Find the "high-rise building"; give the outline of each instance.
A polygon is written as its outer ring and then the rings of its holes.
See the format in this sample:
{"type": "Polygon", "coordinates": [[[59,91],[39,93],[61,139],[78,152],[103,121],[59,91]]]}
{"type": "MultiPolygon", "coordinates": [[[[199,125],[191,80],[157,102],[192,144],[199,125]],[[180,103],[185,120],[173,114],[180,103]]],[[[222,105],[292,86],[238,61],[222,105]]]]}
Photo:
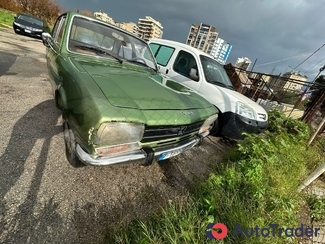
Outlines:
{"type": "Polygon", "coordinates": [[[232,47],[233,46],[224,40],[220,38],[218,38],[215,43],[215,52],[211,54],[218,62],[224,65],[226,62],[228,58],[232,48],[232,47]]]}
{"type": "Polygon", "coordinates": [[[146,18],[140,18],[138,22],[139,33],[140,37],[146,41],[147,41],[152,38],[162,38],[163,34],[163,27],[160,22],[156,21],[156,20],[149,16],[144,17],[146,18]]]}
{"type": "Polygon", "coordinates": [[[247,71],[251,63],[252,63],[250,59],[246,57],[240,57],[242,58],[238,58],[236,61],[235,65],[236,67],[244,70],[247,71]]]}
{"type": "Polygon", "coordinates": [[[116,25],[121,28],[136,35],[139,35],[139,29],[137,25],[138,24],[136,24],[132,22],[120,22],[122,23],[117,23],[116,25]]]}
{"type": "Polygon", "coordinates": [[[196,48],[203,51],[204,52],[213,56],[216,52],[216,48],[215,43],[217,39],[218,35],[218,33],[215,27],[214,26],[201,23],[202,24],[198,25],[192,24],[187,39],[186,44],[196,48]]]}
{"type": "Polygon", "coordinates": [[[100,10],[99,12],[95,12],[94,14],[95,18],[102,20],[106,22],[114,25],[116,24],[114,20],[112,19],[114,18],[112,18],[105,13],[100,10]]]}

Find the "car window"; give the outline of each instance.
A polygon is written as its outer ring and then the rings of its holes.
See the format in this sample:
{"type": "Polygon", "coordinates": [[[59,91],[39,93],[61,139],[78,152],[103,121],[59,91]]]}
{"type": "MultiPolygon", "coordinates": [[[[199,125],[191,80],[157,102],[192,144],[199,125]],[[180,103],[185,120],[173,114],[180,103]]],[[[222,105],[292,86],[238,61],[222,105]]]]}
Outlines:
{"type": "Polygon", "coordinates": [[[53,39],[54,43],[58,46],[61,46],[61,43],[63,35],[66,17],[65,15],[63,16],[61,16],[56,22],[53,29],[52,34],[53,39]]]}
{"type": "Polygon", "coordinates": [[[209,57],[200,54],[200,58],[203,69],[204,75],[207,82],[213,84],[231,89],[234,89],[232,84],[227,74],[222,65],[215,60],[209,57]]]}
{"type": "Polygon", "coordinates": [[[147,43],[141,39],[130,34],[116,27],[97,21],[92,20],[86,17],[74,16],[72,22],[71,29],[69,30],[68,51],[87,55],[100,56],[104,58],[115,59],[122,63],[122,62],[126,61],[130,64],[145,67],[149,67],[152,69],[156,70],[156,63],[154,58],[147,43]]]}
{"type": "Polygon", "coordinates": [[[151,42],[150,47],[153,53],[157,63],[160,65],[165,66],[167,65],[170,59],[173,54],[175,49],[174,48],[165,46],[152,43],[151,42]]]}
{"type": "Polygon", "coordinates": [[[35,18],[31,16],[25,15],[19,15],[17,18],[21,20],[25,21],[29,23],[38,25],[39,26],[43,26],[43,21],[39,19],[35,18]]]}
{"type": "Polygon", "coordinates": [[[65,28],[66,18],[64,15],[64,18],[63,16],[58,30],[58,34],[56,40],[55,40],[58,45],[60,46],[61,44],[62,39],[64,30],[65,28]]]}
{"type": "Polygon", "coordinates": [[[173,67],[174,71],[182,75],[191,79],[191,80],[198,81],[199,78],[198,69],[197,63],[193,55],[185,51],[183,51],[181,50],[178,54],[175,60],[173,67]]]}

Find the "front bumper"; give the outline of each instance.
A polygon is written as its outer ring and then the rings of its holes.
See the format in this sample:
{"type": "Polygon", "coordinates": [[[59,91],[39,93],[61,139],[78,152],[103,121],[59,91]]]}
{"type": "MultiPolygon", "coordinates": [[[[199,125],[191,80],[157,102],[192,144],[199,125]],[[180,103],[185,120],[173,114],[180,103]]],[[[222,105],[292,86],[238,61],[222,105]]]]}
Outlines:
{"type": "Polygon", "coordinates": [[[21,27],[14,24],[13,27],[16,33],[19,33],[24,35],[33,36],[31,37],[41,38],[42,36],[42,32],[44,31],[34,31],[29,28],[25,27],[21,27]]]}
{"type": "Polygon", "coordinates": [[[222,135],[234,139],[239,139],[239,140],[244,138],[242,134],[243,132],[250,133],[258,133],[262,132],[266,129],[268,125],[268,121],[262,121],[252,120],[234,113],[230,112],[227,112],[223,114],[223,119],[224,125],[222,129],[222,135]]]}
{"type": "Polygon", "coordinates": [[[91,155],[86,152],[81,148],[79,144],[77,144],[76,151],[78,157],[84,164],[94,166],[104,166],[125,163],[130,163],[134,161],[141,160],[143,165],[150,165],[156,157],[157,161],[161,161],[179,154],[201,144],[203,140],[209,133],[207,132],[201,135],[197,135],[189,140],[183,141],[175,145],[175,144],[159,148],[146,148],[120,155],[104,157],[99,157],[95,158],[91,155]]]}

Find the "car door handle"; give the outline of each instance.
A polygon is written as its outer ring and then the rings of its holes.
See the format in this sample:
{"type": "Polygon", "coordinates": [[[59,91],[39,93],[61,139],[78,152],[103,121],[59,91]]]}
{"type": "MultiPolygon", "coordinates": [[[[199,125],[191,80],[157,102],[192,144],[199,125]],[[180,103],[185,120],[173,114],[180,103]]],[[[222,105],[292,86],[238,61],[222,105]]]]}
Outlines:
{"type": "Polygon", "coordinates": [[[169,70],[170,69],[166,69],[166,72],[164,73],[168,74],[169,70]]]}

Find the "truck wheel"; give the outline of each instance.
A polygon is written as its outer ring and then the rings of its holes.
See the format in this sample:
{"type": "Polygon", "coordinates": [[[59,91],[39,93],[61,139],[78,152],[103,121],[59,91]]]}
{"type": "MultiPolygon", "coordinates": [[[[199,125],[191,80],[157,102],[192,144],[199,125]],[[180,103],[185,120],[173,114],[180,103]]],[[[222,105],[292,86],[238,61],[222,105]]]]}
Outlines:
{"type": "Polygon", "coordinates": [[[68,161],[73,167],[77,168],[86,166],[86,165],[82,163],[79,159],[76,154],[76,143],[74,134],[72,130],[70,129],[68,124],[66,120],[65,120],[63,125],[64,129],[64,136],[66,151],[66,156],[68,161]]]}

